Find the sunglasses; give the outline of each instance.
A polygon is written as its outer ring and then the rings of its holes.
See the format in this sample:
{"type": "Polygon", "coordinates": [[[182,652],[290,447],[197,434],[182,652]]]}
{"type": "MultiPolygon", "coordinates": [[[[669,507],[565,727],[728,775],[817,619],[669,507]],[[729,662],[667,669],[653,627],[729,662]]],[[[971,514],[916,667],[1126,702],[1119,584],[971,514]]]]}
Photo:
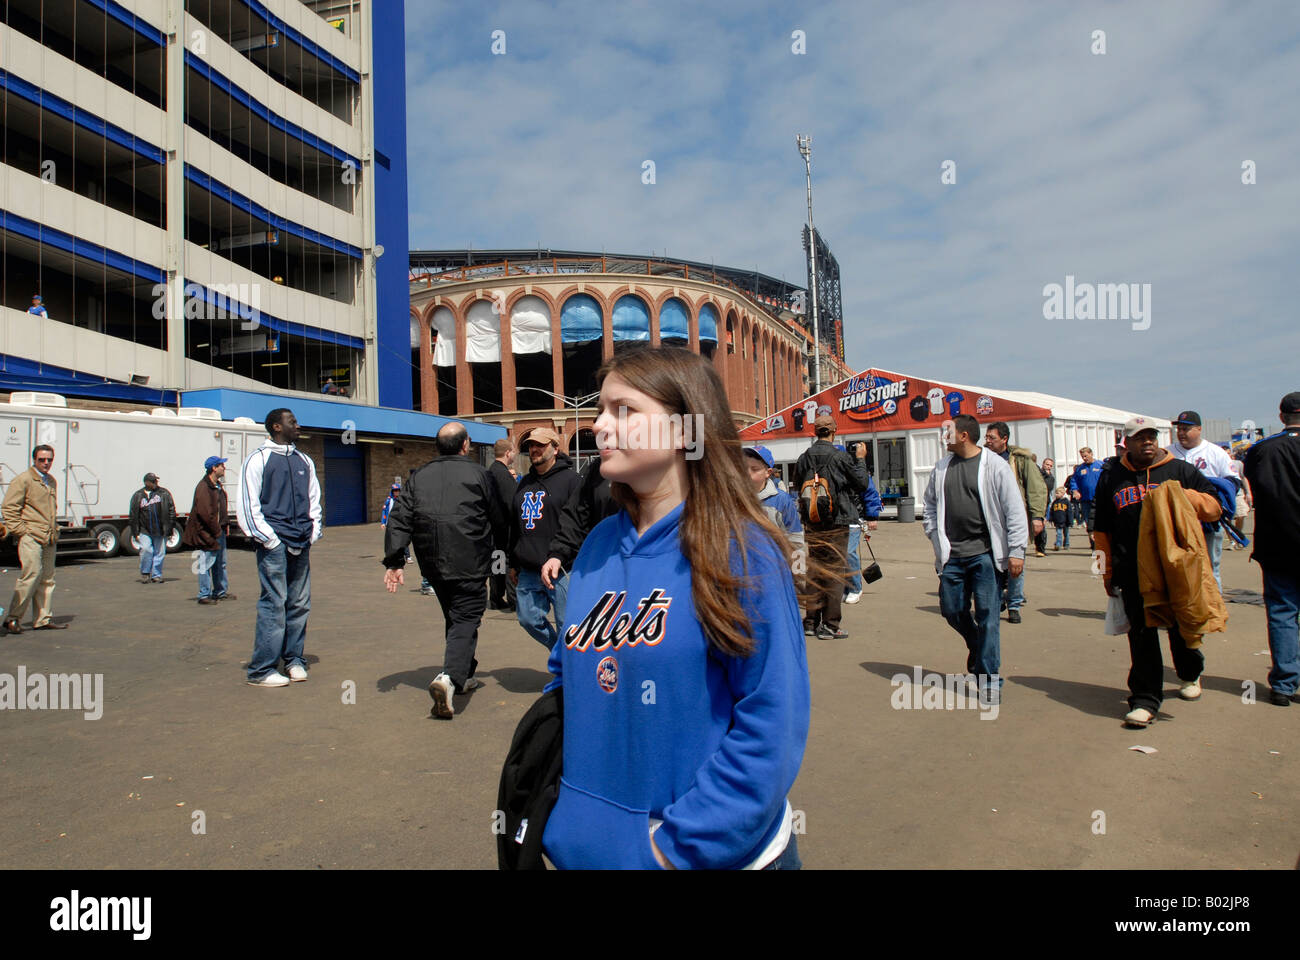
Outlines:
{"type": "Polygon", "coordinates": [[[49,463],[53,462],[54,457],[39,457],[35,458],[36,462],[40,462],[49,463]]]}

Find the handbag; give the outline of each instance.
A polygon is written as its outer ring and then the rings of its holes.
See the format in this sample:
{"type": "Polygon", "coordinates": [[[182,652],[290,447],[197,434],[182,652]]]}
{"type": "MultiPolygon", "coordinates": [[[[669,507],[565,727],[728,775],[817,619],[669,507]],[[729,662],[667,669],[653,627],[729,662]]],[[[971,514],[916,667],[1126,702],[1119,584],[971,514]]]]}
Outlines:
{"type": "Polygon", "coordinates": [[[869,584],[873,583],[879,580],[883,577],[883,572],[874,555],[874,551],[870,548],[870,537],[863,534],[862,539],[866,544],[873,561],[870,565],[862,569],[861,574],[864,583],[869,584]]]}

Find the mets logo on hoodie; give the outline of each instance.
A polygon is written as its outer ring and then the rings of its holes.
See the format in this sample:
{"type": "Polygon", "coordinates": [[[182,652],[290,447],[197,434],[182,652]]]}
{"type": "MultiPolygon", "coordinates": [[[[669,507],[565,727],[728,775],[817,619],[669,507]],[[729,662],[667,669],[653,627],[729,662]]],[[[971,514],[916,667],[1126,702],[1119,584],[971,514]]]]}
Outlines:
{"type": "Polygon", "coordinates": [[[648,646],[655,646],[664,638],[666,631],[666,615],[672,601],[661,588],[655,588],[637,602],[635,613],[621,611],[627,595],[625,591],[605,591],[583,618],[565,631],[564,640],[566,648],[582,652],[589,650],[601,651],[644,643],[648,646]]]}
{"type": "Polygon", "coordinates": [[[546,495],[546,491],[528,491],[524,493],[521,512],[521,519],[525,521],[525,528],[529,530],[535,529],[536,521],[541,519],[543,512],[543,501],[546,495]]]}

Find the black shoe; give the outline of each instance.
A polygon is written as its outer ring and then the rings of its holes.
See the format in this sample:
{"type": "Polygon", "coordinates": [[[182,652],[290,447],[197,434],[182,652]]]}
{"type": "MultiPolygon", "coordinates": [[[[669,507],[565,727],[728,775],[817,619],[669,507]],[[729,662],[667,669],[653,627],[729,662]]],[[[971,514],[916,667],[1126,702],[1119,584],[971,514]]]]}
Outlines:
{"type": "Polygon", "coordinates": [[[817,639],[841,639],[848,638],[849,634],[837,628],[832,628],[823,623],[817,630],[816,635],[817,639]]]}
{"type": "Polygon", "coordinates": [[[809,622],[805,621],[803,625],[804,633],[805,637],[816,637],[818,630],[818,628],[809,622]]]}
{"type": "Polygon", "coordinates": [[[1270,689],[1269,696],[1270,703],[1276,706],[1286,707],[1289,706],[1292,698],[1291,695],[1278,692],[1270,689]]]}
{"type": "Polygon", "coordinates": [[[1019,610],[1008,610],[1008,623],[1021,623],[1021,616],[1019,610]]]}
{"type": "Polygon", "coordinates": [[[1000,612],[1004,612],[1008,610],[1007,603],[1004,599],[1000,605],[1000,612]]]}

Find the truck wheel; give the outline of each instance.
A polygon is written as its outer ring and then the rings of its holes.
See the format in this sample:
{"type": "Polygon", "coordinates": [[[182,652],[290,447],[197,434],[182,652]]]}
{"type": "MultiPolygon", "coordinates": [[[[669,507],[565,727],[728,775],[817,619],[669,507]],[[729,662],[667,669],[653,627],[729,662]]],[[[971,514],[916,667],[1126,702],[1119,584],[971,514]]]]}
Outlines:
{"type": "Polygon", "coordinates": [[[174,526],[166,542],[166,548],[168,552],[175,552],[180,544],[182,534],[180,527],[174,526]]]}
{"type": "Polygon", "coordinates": [[[129,530],[124,528],[120,533],[120,552],[125,555],[136,556],[139,554],[139,544],[137,540],[129,534],[129,530]]]}
{"type": "Polygon", "coordinates": [[[120,551],[122,544],[121,532],[118,527],[110,523],[103,523],[93,527],[92,532],[99,555],[105,558],[115,557],[120,551]]]}

